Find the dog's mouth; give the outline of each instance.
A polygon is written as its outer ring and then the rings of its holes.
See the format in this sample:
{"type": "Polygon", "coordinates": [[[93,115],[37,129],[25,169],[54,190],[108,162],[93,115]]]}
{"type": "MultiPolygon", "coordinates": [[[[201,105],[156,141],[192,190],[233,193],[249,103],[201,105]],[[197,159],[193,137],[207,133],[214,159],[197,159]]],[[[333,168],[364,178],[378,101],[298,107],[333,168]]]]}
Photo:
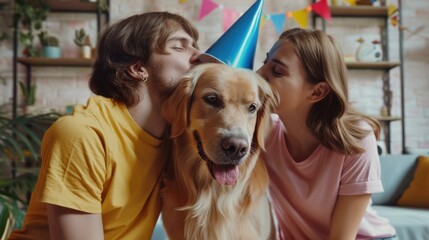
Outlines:
{"type": "Polygon", "coordinates": [[[203,145],[199,134],[196,130],[193,132],[197,145],[198,153],[200,157],[202,160],[206,161],[207,165],[208,168],[212,176],[219,184],[226,185],[232,185],[236,183],[239,175],[239,170],[238,165],[234,164],[217,164],[212,161],[206,154],[204,150],[203,145]]]}

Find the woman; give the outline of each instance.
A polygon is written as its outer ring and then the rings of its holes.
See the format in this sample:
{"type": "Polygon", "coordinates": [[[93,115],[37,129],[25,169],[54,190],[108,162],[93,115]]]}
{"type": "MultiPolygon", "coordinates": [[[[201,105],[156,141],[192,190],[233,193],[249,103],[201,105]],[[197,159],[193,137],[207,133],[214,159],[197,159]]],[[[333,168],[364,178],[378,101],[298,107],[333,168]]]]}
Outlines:
{"type": "Polygon", "coordinates": [[[200,52],[197,47],[198,34],[195,28],[186,20],[180,16],[165,12],[152,12],[129,17],[110,26],[101,34],[97,47],[98,51],[90,81],[90,88],[97,95],[90,98],[86,106],[79,106],[74,109],[73,115],[64,117],[55,122],[45,134],[42,145],[42,166],[36,187],[33,193],[23,229],[12,233],[10,239],[136,239],[150,239],[154,227],[160,213],[161,205],[159,200],[160,176],[166,161],[165,151],[166,143],[163,139],[166,135],[167,124],[160,114],[161,105],[177,84],[180,77],[196,63],[200,52]]]}
{"type": "Polygon", "coordinates": [[[319,30],[291,29],[283,33],[268,54],[264,64],[258,71],[280,95],[280,103],[272,120],[272,129],[269,135],[265,157],[270,177],[270,192],[273,202],[274,209],[277,214],[281,239],[372,239],[381,238],[394,239],[395,231],[386,220],[378,216],[369,206],[372,193],[383,191],[380,176],[379,159],[376,146],[376,137],[379,133],[379,122],[356,111],[348,102],[348,88],[346,76],[346,68],[341,50],[332,38],[319,30]]]}

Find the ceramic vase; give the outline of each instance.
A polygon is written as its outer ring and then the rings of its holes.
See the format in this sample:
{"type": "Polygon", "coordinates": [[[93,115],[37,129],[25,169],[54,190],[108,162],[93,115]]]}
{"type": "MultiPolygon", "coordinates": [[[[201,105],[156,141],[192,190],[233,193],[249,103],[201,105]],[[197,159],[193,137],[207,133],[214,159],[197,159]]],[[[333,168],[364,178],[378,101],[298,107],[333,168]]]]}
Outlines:
{"type": "Polygon", "coordinates": [[[91,57],[92,50],[90,46],[85,46],[87,45],[81,47],[81,57],[85,59],[90,59],[91,57]]]}

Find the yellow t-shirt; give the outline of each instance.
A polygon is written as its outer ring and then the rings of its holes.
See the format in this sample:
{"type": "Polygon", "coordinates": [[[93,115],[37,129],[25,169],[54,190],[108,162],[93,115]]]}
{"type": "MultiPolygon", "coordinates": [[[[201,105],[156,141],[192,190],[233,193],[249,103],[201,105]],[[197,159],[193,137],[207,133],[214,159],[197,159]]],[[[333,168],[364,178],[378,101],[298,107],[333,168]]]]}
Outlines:
{"type": "Polygon", "coordinates": [[[75,108],[73,115],[60,118],[46,131],[42,144],[42,165],[39,176],[22,229],[13,232],[9,239],[49,239],[49,231],[47,221],[46,203],[57,205],[89,213],[101,213],[103,222],[105,239],[150,239],[154,227],[160,212],[161,206],[159,199],[160,177],[165,164],[165,157],[163,153],[160,140],[143,131],[131,117],[125,105],[116,103],[113,100],[98,96],[89,98],[87,106],[79,106],[75,108]]]}

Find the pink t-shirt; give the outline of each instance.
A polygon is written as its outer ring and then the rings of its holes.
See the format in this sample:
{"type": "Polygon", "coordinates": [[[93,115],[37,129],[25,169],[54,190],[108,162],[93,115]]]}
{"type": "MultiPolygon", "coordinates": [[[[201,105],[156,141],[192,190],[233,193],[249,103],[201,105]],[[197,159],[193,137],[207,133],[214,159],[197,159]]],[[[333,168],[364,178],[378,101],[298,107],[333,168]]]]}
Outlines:
{"type": "MultiPolygon", "coordinates": [[[[350,156],[342,155],[327,149],[321,145],[305,160],[301,162],[295,162],[287,149],[284,134],[288,134],[285,127],[277,115],[272,115],[273,128],[267,140],[265,157],[270,179],[270,191],[280,230],[280,239],[328,239],[330,226],[330,221],[336,201],[338,195],[353,195],[373,193],[383,191],[380,175],[380,165],[375,136],[372,134],[362,140],[361,144],[366,149],[366,153],[350,156]]],[[[369,205],[360,226],[356,239],[369,239],[377,237],[387,237],[395,235],[395,230],[389,223],[387,219],[379,217],[369,205]]]]}

